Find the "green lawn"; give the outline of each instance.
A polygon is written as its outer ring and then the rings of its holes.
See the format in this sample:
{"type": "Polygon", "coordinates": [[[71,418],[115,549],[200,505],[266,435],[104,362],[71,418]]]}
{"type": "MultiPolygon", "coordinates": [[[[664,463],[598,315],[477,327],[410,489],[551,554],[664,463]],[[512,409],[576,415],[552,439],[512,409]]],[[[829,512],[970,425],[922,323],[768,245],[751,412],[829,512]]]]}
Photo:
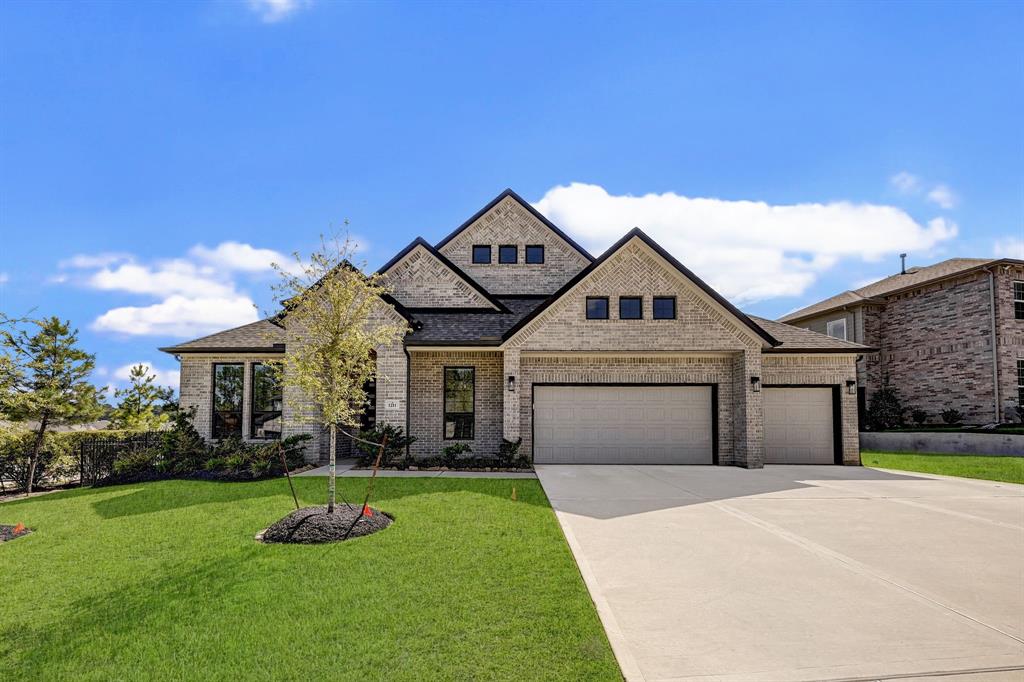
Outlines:
{"type": "MultiPolygon", "coordinates": [[[[387,531],[348,542],[320,546],[262,545],[252,536],[290,511],[291,501],[284,479],[245,484],[177,481],[70,491],[0,505],[0,523],[25,522],[35,533],[0,545],[0,680],[313,679],[352,680],[622,680],[597,615],[543,491],[535,480],[388,478],[377,480],[375,504],[397,519],[387,531]],[[509,499],[515,484],[519,501],[509,499]]],[[[321,503],[326,487],[325,478],[297,478],[301,503],[321,503]]],[[[366,480],[338,479],[340,492],[359,499],[366,480]]]]}
{"type": "Polygon", "coordinates": [[[1024,458],[1011,457],[962,455],[922,453],[886,453],[865,451],[861,453],[862,465],[867,466],[928,473],[1024,484],[1024,458]]]}

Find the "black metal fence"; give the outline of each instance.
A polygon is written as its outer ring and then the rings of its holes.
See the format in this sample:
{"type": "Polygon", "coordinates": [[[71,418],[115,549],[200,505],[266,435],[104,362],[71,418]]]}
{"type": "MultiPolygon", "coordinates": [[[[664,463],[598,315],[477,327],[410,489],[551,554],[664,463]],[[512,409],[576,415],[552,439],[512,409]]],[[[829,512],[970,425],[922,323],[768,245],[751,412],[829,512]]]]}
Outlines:
{"type": "Polygon", "coordinates": [[[130,437],[110,438],[92,438],[81,441],[79,449],[79,464],[81,485],[91,485],[113,474],[114,462],[122,455],[157,446],[161,443],[161,439],[164,432],[156,431],[138,433],[130,437]]]}

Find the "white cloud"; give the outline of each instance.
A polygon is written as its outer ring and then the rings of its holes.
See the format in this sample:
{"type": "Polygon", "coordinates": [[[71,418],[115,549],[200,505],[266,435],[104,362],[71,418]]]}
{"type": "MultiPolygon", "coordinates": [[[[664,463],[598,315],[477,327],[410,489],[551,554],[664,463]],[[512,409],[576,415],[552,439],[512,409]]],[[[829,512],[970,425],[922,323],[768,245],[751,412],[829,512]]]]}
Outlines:
{"type": "Polygon", "coordinates": [[[59,268],[67,268],[88,269],[105,267],[120,262],[133,260],[130,254],[115,252],[106,252],[95,254],[77,254],[67,259],[60,261],[59,268]]]}
{"type": "Polygon", "coordinates": [[[311,4],[311,0],[248,0],[248,5],[250,9],[258,15],[263,22],[268,23],[274,23],[283,20],[298,10],[311,4]]]}
{"type": "Polygon", "coordinates": [[[87,286],[100,290],[115,291],[162,296],[174,294],[181,294],[189,296],[224,296],[234,292],[234,285],[215,269],[209,266],[199,266],[183,259],[175,259],[161,262],[154,266],[146,266],[133,263],[122,264],[113,269],[105,267],[90,275],[86,281],[87,286]]]}
{"type": "Polygon", "coordinates": [[[920,179],[916,176],[906,171],[902,171],[890,177],[890,184],[898,191],[903,194],[909,194],[915,192],[920,186],[920,179]]]}
{"type": "Polygon", "coordinates": [[[117,333],[135,336],[144,335],[166,336],[183,338],[196,337],[256,321],[258,316],[251,297],[239,294],[226,296],[192,297],[173,295],[158,303],[146,306],[128,306],[115,308],[104,313],[93,322],[92,327],[95,331],[117,333]]]}
{"type": "Polygon", "coordinates": [[[124,386],[130,384],[131,369],[140,363],[145,367],[150,374],[155,375],[155,384],[159,386],[168,386],[177,390],[180,382],[180,372],[176,369],[162,369],[154,367],[150,362],[137,362],[119,367],[114,371],[112,376],[119,381],[124,386]]]}
{"type": "Polygon", "coordinates": [[[1012,237],[1007,237],[996,240],[993,250],[994,255],[1001,258],[1009,258],[1024,259],[1024,239],[1012,237]]]}
{"type": "Polygon", "coordinates": [[[248,244],[229,241],[222,243],[211,249],[201,244],[194,246],[189,252],[189,256],[223,270],[250,272],[263,272],[272,270],[272,263],[288,268],[293,260],[274,250],[270,249],[256,248],[248,244]]]}
{"type": "Polygon", "coordinates": [[[820,274],[849,257],[875,262],[885,255],[906,251],[922,251],[957,235],[957,225],[938,217],[921,226],[898,207],[844,202],[772,205],[761,202],[686,197],[673,193],[617,196],[596,185],[577,183],[553,187],[535,207],[594,251],[602,251],[635,225],[640,227],[665,248],[726,296],[742,303],[802,294],[820,274]]]}
{"type": "Polygon", "coordinates": [[[926,198],[931,202],[944,209],[952,209],[957,205],[959,200],[951,188],[944,184],[938,184],[929,191],[926,198]]]}

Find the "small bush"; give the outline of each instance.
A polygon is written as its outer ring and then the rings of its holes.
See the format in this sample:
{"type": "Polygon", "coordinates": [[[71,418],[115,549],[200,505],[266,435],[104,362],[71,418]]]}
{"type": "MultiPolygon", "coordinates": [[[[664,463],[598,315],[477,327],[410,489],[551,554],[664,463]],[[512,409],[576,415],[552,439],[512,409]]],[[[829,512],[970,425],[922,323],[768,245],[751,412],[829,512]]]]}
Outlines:
{"type": "Polygon", "coordinates": [[[381,458],[381,467],[392,466],[405,459],[408,446],[415,442],[417,438],[404,435],[403,428],[387,424],[378,424],[374,428],[361,431],[358,437],[370,443],[355,441],[357,447],[361,453],[358,459],[359,466],[372,466],[375,461],[380,447],[374,444],[383,442],[387,436],[387,443],[381,458]]]}
{"type": "Polygon", "coordinates": [[[511,467],[513,463],[519,458],[519,452],[522,442],[522,437],[513,441],[503,438],[498,451],[498,458],[499,466],[504,467],[511,467]]]}
{"type": "Polygon", "coordinates": [[[867,426],[872,430],[881,430],[903,426],[905,409],[902,405],[896,390],[886,384],[872,395],[866,417],[867,426]]]}
{"type": "Polygon", "coordinates": [[[113,475],[121,482],[151,480],[162,477],[162,472],[159,466],[161,455],[159,450],[155,448],[146,448],[130,451],[118,457],[113,463],[113,475]]]}
{"type": "Polygon", "coordinates": [[[466,443],[455,443],[442,448],[442,466],[453,468],[459,456],[468,453],[472,453],[472,449],[470,445],[466,443]]]}
{"type": "Polygon", "coordinates": [[[922,409],[914,409],[911,413],[911,417],[914,422],[917,426],[923,426],[927,421],[928,417],[928,413],[922,409]]]}
{"type": "Polygon", "coordinates": [[[956,425],[962,423],[964,419],[963,413],[956,409],[951,408],[941,411],[941,417],[944,423],[948,425],[956,425]]]}

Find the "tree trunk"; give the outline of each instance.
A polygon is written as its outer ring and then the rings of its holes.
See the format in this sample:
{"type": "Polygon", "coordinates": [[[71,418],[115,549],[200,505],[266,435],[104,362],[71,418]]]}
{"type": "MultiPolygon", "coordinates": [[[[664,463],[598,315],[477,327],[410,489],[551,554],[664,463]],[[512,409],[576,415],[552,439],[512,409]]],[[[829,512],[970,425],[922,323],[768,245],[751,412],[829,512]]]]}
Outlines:
{"type": "Polygon", "coordinates": [[[33,486],[38,459],[48,421],[48,413],[44,413],[41,419],[39,429],[36,435],[30,455],[28,477],[26,484],[26,496],[30,495],[33,490],[33,486]]]}
{"type": "Polygon", "coordinates": [[[335,508],[336,476],[336,455],[337,425],[332,423],[330,429],[329,476],[327,513],[333,513],[335,508]]]}

